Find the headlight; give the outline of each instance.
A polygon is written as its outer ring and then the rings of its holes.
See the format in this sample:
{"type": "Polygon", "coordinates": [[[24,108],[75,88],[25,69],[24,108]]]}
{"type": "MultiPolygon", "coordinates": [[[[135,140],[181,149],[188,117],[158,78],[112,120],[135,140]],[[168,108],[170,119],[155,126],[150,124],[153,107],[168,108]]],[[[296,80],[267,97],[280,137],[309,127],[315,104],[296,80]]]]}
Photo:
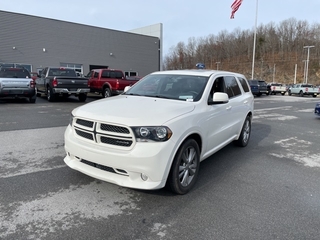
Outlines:
{"type": "Polygon", "coordinates": [[[154,127],[132,127],[132,129],[135,135],[137,141],[143,142],[158,141],[167,141],[172,136],[172,132],[168,127],[162,126],[154,127]]]}
{"type": "Polygon", "coordinates": [[[73,122],[74,116],[71,114],[73,113],[71,113],[69,121],[70,126],[73,126],[73,122]]]}

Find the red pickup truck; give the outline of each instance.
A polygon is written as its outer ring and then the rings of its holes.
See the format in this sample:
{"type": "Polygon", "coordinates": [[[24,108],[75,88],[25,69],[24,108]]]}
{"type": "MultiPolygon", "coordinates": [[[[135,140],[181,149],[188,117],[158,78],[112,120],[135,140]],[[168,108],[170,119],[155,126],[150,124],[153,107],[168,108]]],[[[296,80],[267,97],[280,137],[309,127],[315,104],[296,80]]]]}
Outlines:
{"type": "Polygon", "coordinates": [[[98,93],[101,94],[105,98],[109,97],[113,95],[117,95],[123,93],[124,90],[126,86],[130,86],[136,83],[141,78],[126,78],[124,75],[123,71],[114,69],[94,69],[90,71],[90,73],[85,77],[89,78],[90,92],[98,93]]]}

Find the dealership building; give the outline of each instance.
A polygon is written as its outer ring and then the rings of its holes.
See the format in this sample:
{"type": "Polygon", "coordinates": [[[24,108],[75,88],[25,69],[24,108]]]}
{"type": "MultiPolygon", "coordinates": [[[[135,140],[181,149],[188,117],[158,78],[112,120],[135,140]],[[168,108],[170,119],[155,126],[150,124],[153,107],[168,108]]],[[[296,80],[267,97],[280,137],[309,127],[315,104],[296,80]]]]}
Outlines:
{"type": "Polygon", "coordinates": [[[13,67],[22,66],[26,68],[31,72],[40,72],[45,66],[60,67],[66,67],[73,68],[80,73],[86,75],[91,69],[102,68],[110,68],[123,70],[127,76],[144,76],[154,71],[162,70],[162,48],[163,28],[161,23],[148,26],[128,31],[121,31],[52,19],[35,16],[4,11],[0,11],[0,20],[1,24],[0,39],[0,65],[13,67]]]}

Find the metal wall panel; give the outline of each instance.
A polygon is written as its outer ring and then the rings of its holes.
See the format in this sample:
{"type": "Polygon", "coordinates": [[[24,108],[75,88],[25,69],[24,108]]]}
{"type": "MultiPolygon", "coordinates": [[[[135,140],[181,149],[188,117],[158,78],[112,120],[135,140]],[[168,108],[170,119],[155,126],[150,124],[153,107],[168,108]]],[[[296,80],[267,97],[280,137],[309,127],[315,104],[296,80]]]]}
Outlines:
{"type": "Polygon", "coordinates": [[[0,11],[0,20],[1,24],[0,39],[0,62],[31,64],[34,71],[45,66],[60,66],[60,63],[67,63],[82,64],[85,75],[89,70],[89,65],[104,65],[125,71],[136,71],[141,76],[160,69],[160,59],[159,38],[155,37],[97,27],[80,24],[10,12],[0,11]]]}

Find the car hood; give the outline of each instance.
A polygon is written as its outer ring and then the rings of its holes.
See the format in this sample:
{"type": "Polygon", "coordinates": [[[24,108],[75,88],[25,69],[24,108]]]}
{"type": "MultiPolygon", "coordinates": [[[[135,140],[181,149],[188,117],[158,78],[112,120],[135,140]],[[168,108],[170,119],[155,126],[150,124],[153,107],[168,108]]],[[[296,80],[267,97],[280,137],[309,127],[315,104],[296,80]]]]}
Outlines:
{"type": "Polygon", "coordinates": [[[73,116],[97,121],[122,124],[129,126],[152,126],[162,125],[174,118],[190,112],[194,110],[195,106],[193,102],[166,99],[136,96],[119,95],[105,99],[99,100],[89,103],[77,108],[73,112],[73,116]]]}

